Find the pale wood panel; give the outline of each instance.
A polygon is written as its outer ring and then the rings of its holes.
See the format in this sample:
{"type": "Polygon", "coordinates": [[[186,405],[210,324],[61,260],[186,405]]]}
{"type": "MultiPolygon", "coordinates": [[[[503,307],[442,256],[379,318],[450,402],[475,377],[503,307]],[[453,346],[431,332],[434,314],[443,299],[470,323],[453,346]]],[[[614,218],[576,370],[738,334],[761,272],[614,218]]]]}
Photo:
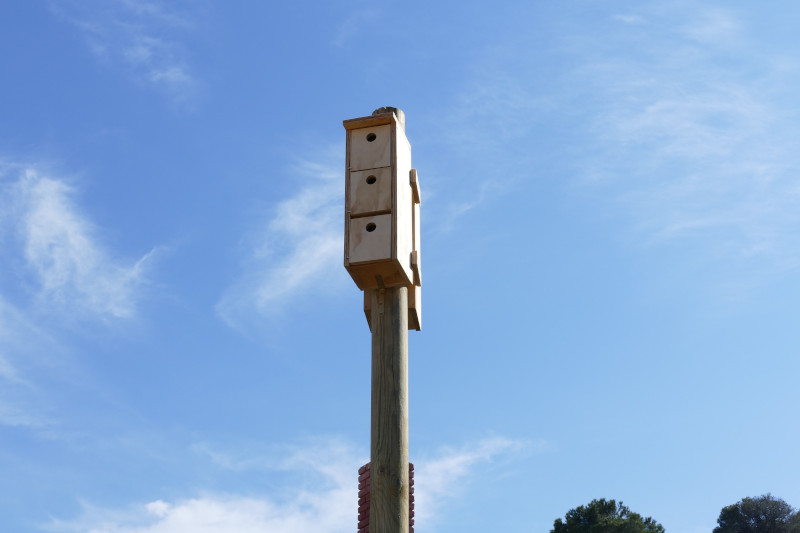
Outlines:
{"type": "Polygon", "coordinates": [[[385,167],[359,171],[350,171],[349,203],[350,215],[354,217],[391,211],[392,205],[392,167],[385,167]]]}
{"type": "Polygon", "coordinates": [[[396,157],[394,164],[396,168],[395,183],[395,197],[393,205],[396,226],[395,243],[395,254],[409,279],[413,279],[410,261],[410,256],[413,249],[413,203],[411,186],[409,180],[411,168],[411,148],[403,130],[396,124],[395,128],[396,142],[396,157]]]}
{"type": "Polygon", "coordinates": [[[355,263],[373,261],[388,260],[392,258],[391,250],[392,218],[390,214],[351,219],[349,225],[349,263],[355,263]],[[370,230],[374,225],[374,229],[370,230]]]}
{"type": "Polygon", "coordinates": [[[359,289],[363,290],[380,288],[381,284],[375,279],[379,276],[384,287],[410,286],[414,281],[408,278],[397,260],[388,261],[372,262],[353,264],[346,264],[345,266],[359,289]]]}
{"type": "Polygon", "coordinates": [[[373,127],[356,129],[349,132],[350,139],[349,150],[349,165],[351,171],[391,166],[391,125],[382,125],[373,127]]]}

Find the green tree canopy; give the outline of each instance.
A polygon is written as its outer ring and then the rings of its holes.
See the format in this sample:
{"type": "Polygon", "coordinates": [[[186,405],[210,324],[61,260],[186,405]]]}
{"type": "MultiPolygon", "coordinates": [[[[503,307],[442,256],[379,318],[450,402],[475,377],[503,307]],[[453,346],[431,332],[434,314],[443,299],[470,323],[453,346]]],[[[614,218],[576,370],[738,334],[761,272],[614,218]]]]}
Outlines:
{"type": "Polygon", "coordinates": [[[555,520],[551,533],[664,533],[664,527],[650,517],[644,518],[640,515],[631,511],[620,501],[618,505],[615,500],[595,499],[585,506],[580,506],[567,512],[564,519],[559,518],[555,520]]]}
{"type": "Polygon", "coordinates": [[[735,504],[723,507],[717,520],[718,525],[712,533],[800,533],[800,515],[788,504],[783,499],[773,497],[770,493],[754,498],[744,498],[735,504]]]}

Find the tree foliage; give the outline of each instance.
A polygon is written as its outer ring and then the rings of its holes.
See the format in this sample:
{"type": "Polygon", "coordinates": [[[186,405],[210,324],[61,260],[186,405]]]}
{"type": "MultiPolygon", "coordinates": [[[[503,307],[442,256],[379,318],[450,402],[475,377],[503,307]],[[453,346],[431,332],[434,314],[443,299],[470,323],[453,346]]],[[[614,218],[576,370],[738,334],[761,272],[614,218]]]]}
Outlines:
{"type": "Polygon", "coordinates": [[[770,493],[754,498],[744,498],[735,504],[723,507],[717,520],[718,525],[712,533],[800,533],[800,515],[788,504],[780,498],[775,498],[770,493]]]}
{"type": "Polygon", "coordinates": [[[640,515],[631,511],[620,501],[618,505],[615,500],[595,499],[585,506],[580,506],[567,512],[564,519],[559,518],[555,520],[553,528],[550,533],[664,533],[664,527],[650,517],[644,518],[640,515]]]}

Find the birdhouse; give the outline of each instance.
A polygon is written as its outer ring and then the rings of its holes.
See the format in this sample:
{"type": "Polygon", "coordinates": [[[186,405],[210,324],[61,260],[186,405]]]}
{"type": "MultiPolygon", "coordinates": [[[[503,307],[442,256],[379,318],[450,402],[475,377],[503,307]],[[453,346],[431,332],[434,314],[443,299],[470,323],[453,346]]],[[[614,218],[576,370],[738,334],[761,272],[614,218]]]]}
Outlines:
{"type": "Polygon", "coordinates": [[[392,108],[380,108],[373,115],[344,121],[346,136],[345,223],[344,264],[357,286],[365,292],[365,311],[370,290],[387,287],[406,286],[409,291],[409,327],[420,329],[419,310],[421,278],[420,235],[420,188],[416,170],[411,168],[411,148],[405,134],[404,116],[402,111],[392,108]]]}

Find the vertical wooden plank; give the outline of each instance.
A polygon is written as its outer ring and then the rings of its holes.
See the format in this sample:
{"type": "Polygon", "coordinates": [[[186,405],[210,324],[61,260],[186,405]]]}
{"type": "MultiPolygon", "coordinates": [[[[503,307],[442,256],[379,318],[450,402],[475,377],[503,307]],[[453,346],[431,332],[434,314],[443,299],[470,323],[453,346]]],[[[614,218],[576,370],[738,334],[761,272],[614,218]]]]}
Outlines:
{"type": "Polygon", "coordinates": [[[371,291],[372,357],[371,414],[371,470],[370,531],[377,533],[408,533],[409,522],[408,429],[408,287],[394,287],[371,291]]]}

